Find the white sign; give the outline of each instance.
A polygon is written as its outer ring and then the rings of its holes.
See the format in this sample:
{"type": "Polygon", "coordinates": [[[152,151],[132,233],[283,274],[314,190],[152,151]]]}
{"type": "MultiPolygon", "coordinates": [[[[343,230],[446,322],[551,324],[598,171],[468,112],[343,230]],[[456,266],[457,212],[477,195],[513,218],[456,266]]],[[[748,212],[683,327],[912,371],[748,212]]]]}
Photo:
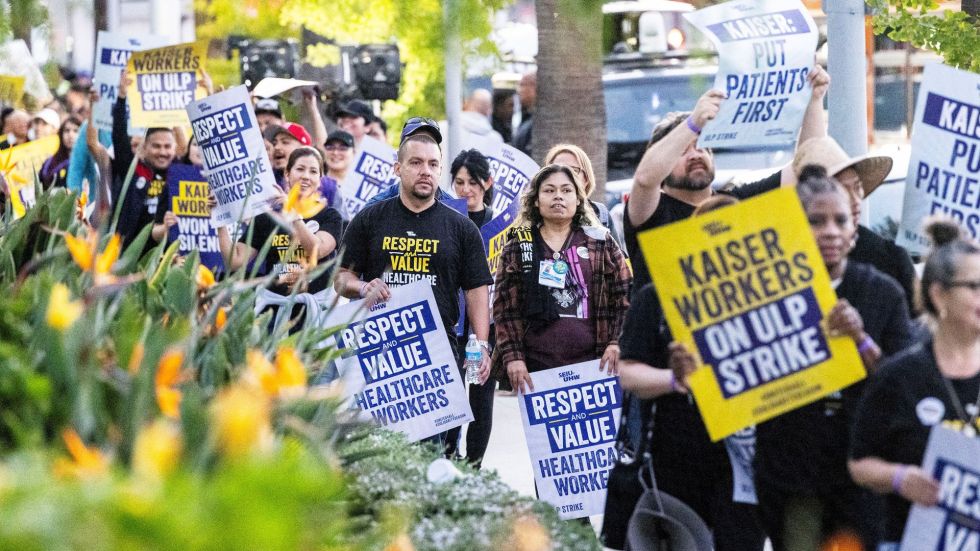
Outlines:
{"type": "Polygon", "coordinates": [[[200,147],[206,168],[209,187],[217,201],[217,206],[212,209],[212,222],[215,227],[227,226],[269,210],[269,203],[275,196],[275,181],[270,163],[246,87],[242,85],[188,104],[187,109],[194,135],[200,147]]]}
{"type": "Polygon", "coordinates": [[[356,153],[353,166],[341,184],[342,194],[347,213],[352,219],[376,195],[390,185],[397,185],[398,179],[393,173],[393,166],[396,160],[396,152],[390,145],[365,135],[361,142],[360,149],[356,153]]]}
{"type": "Polygon", "coordinates": [[[730,436],[726,437],[724,441],[731,465],[733,478],[733,501],[737,503],[758,504],[757,496],[754,484],[754,473],[753,462],[755,454],[756,440],[756,428],[754,425],[736,432],[730,436]]]}
{"type": "Polygon", "coordinates": [[[21,38],[0,45],[0,74],[4,75],[25,77],[24,88],[24,93],[35,98],[38,104],[43,105],[50,103],[53,99],[39,65],[32,55],[26,43],[21,38]]]}
{"type": "Polygon", "coordinates": [[[937,64],[926,66],[918,96],[912,133],[910,162],[907,173],[903,214],[896,242],[913,253],[923,254],[929,250],[930,244],[921,227],[924,218],[935,213],[946,214],[958,220],[974,239],[980,238],[980,192],[978,176],[980,172],[980,95],[980,75],[937,64]]]}
{"type": "Polygon", "coordinates": [[[980,439],[968,437],[962,433],[940,425],[932,427],[922,467],[940,484],[939,504],[928,508],[915,504],[911,509],[901,543],[901,551],[964,551],[980,549],[980,462],[980,439]]]}
{"type": "Polygon", "coordinates": [[[727,95],[716,117],[703,128],[697,144],[703,148],[745,148],[763,146],[783,146],[795,143],[811,93],[807,77],[813,66],[818,38],[818,31],[807,9],[797,0],[735,0],[683,15],[714,43],[719,53],[719,69],[713,86],[727,95]]]}
{"type": "MultiPolygon", "coordinates": [[[[99,31],[95,57],[93,82],[100,98],[93,106],[93,119],[98,128],[111,131],[113,119],[111,112],[117,98],[120,75],[125,68],[131,54],[136,51],[164,46],[169,43],[163,36],[147,35],[138,37],[115,32],[99,31]]],[[[130,134],[138,133],[131,129],[130,134]]]]}
{"type": "Polygon", "coordinates": [[[418,441],[474,420],[464,385],[428,279],[422,280],[393,290],[391,299],[365,311],[363,299],[333,308],[321,324],[325,327],[347,325],[335,337],[338,349],[343,352],[338,371],[346,383],[344,388],[352,398],[352,407],[357,407],[374,419],[378,425],[404,433],[410,441],[418,441]]]}
{"type": "Polygon", "coordinates": [[[268,77],[263,79],[256,84],[252,91],[253,96],[261,98],[267,98],[276,96],[298,87],[311,86],[315,86],[319,83],[312,81],[300,80],[288,78],[268,77]]]}
{"type": "Polygon", "coordinates": [[[599,360],[530,373],[535,391],[519,396],[519,404],[539,498],[553,505],[562,519],[578,518],[603,513],[609,472],[617,461],[616,436],[621,414],[622,394],[618,378],[599,371],[599,360]]]}

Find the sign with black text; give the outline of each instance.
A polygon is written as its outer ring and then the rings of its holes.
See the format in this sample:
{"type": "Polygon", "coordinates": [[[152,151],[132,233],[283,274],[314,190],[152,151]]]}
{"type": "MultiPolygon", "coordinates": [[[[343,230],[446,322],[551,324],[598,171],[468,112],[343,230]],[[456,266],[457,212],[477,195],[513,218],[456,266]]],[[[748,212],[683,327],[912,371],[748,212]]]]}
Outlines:
{"type": "Polygon", "coordinates": [[[618,378],[599,371],[599,360],[531,373],[534,391],[519,395],[519,403],[532,466],[540,499],[553,505],[562,519],[580,518],[603,513],[609,472],[618,458],[615,446],[621,412],[622,394],[618,378]]]}

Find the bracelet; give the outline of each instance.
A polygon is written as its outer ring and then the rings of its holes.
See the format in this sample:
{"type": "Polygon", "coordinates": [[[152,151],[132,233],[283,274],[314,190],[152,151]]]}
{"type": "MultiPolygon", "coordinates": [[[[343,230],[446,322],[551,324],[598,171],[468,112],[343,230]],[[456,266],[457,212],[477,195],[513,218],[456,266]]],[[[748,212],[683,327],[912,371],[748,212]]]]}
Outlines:
{"type": "Polygon", "coordinates": [[[359,290],[359,295],[361,298],[365,298],[365,289],[369,284],[369,282],[363,282],[359,290]]]}
{"type": "Polygon", "coordinates": [[[680,391],[680,387],[677,383],[676,377],[673,371],[671,371],[670,380],[670,387],[672,392],[678,392],[680,391]]]}
{"type": "Polygon", "coordinates": [[[907,473],[908,465],[900,465],[896,470],[893,475],[891,484],[893,491],[897,494],[901,495],[901,488],[907,473]]]}
{"type": "Polygon", "coordinates": [[[488,352],[492,352],[488,341],[484,340],[477,340],[478,344],[488,352]]]}
{"type": "Polygon", "coordinates": [[[689,129],[696,134],[700,134],[703,130],[695,124],[693,120],[692,116],[688,116],[686,120],[686,124],[689,129]]]}
{"type": "Polygon", "coordinates": [[[865,336],[859,344],[857,349],[860,355],[871,349],[875,345],[874,341],[870,335],[865,334],[865,336]]]}

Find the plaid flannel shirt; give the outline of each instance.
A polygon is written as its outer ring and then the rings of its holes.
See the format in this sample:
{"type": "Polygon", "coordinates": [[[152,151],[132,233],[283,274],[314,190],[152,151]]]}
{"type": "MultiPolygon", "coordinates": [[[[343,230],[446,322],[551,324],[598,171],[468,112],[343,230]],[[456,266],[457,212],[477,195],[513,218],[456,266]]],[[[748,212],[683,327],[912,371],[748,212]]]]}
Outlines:
{"type": "MultiPolygon", "coordinates": [[[[596,358],[601,358],[607,346],[618,342],[629,304],[628,296],[632,276],[619,247],[604,228],[583,228],[586,232],[586,242],[593,275],[588,285],[590,320],[594,323],[596,339],[596,358]],[[605,231],[605,238],[596,238],[596,229],[605,231]]],[[[493,306],[493,318],[496,328],[497,347],[504,367],[509,361],[524,360],[524,339],[526,324],[523,318],[524,284],[521,257],[521,241],[512,234],[501,254],[501,260],[495,280],[495,296],[493,306]]]]}

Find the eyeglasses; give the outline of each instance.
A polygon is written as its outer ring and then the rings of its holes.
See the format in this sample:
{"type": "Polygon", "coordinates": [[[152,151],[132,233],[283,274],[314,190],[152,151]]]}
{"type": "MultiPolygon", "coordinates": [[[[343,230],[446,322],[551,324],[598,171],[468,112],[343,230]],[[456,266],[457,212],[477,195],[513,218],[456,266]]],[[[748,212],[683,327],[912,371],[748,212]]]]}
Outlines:
{"type": "Polygon", "coordinates": [[[948,288],[963,287],[968,289],[974,292],[980,290],[980,280],[976,280],[972,281],[956,281],[950,282],[947,286],[948,288]]]}
{"type": "Polygon", "coordinates": [[[323,148],[329,152],[343,152],[352,148],[345,144],[330,144],[332,145],[327,145],[323,148]]]}

